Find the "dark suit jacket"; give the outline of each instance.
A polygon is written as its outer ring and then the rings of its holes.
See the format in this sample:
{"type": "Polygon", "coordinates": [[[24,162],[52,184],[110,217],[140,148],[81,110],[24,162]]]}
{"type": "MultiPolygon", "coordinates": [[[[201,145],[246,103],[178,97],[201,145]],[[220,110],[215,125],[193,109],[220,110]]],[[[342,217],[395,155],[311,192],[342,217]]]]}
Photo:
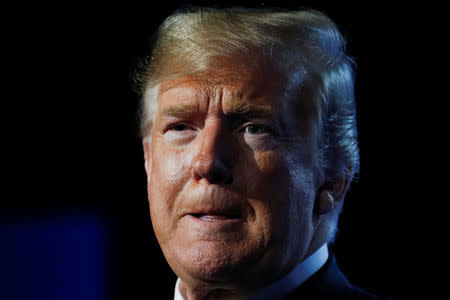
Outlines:
{"type": "Polygon", "coordinates": [[[331,255],[325,265],[316,273],[287,297],[286,300],[392,300],[391,298],[384,295],[375,295],[365,290],[352,285],[338,267],[334,255],[331,255]]]}

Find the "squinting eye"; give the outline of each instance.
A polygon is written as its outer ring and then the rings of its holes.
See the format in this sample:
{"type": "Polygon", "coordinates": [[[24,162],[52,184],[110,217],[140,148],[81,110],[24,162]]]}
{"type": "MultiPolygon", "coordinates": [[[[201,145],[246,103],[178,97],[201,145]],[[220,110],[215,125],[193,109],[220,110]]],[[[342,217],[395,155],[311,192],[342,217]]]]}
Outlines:
{"type": "Polygon", "coordinates": [[[254,125],[249,125],[245,127],[245,133],[249,134],[254,135],[262,134],[270,132],[270,129],[264,126],[256,125],[252,124],[254,125]]]}
{"type": "Polygon", "coordinates": [[[188,129],[188,126],[187,126],[183,124],[178,124],[171,126],[171,128],[169,129],[176,131],[183,131],[188,129]]]}

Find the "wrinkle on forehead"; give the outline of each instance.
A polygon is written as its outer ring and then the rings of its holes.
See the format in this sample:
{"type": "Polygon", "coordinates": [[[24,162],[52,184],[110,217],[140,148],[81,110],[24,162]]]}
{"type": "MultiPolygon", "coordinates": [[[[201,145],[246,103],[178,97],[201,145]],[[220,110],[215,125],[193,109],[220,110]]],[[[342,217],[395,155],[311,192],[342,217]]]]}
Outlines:
{"type": "Polygon", "coordinates": [[[214,85],[206,84],[203,82],[193,81],[188,78],[183,78],[176,83],[171,82],[169,86],[162,87],[160,97],[161,105],[158,113],[162,115],[169,115],[176,116],[188,112],[196,113],[217,112],[225,114],[232,114],[243,115],[254,118],[267,119],[274,117],[274,113],[279,110],[280,106],[278,102],[283,96],[282,92],[276,92],[270,88],[256,88],[251,83],[241,82],[230,85],[224,85],[220,84],[214,85]]]}
{"type": "Polygon", "coordinates": [[[260,111],[272,111],[273,116],[276,111],[285,116],[289,116],[289,120],[284,120],[285,125],[289,127],[294,126],[300,128],[303,133],[309,132],[310,124],[303,124],[311,121],[312,108],[307,94],[303,93],[305,79],[309,76],[303,67],[296,70],[290,70],[289,74],[283,73],[267,64],[260,64],[258,68],[252,67],[239,60],[226,60],[217,61],[213,68],[196,73],[161,82],[159,86],[158,107],[169,109],[173,112],[177,110],[188,110],[206,113],[210,111],[223,112],[223,113],[249,110],[250,107],[261,106],[260,111]],[[181,108],[168,108],[173,105],[181,108]]]}

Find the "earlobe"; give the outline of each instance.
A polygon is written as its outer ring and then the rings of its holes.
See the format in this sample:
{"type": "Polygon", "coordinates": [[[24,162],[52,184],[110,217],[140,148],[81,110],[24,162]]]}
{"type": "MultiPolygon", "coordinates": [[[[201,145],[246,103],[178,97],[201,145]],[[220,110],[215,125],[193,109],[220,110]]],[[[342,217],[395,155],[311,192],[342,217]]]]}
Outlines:
{"type": "Polygon", "coordinates": [[[318,199],[316,199],[317,203],[317,211],[319,215],[326,214],[332,211],[336,206],[335,200],[330,190],[321,190],[318,195],[318,199]]]}
{"type": "Polygon", "coordinates": [[[320,215],[328,213],[335,209],[338,205],[344,198],[350,184],[350,180],[349,176],[343,176],[330,183],[326,183],[318,192],[316,200],[316,213],[320,215]]]}

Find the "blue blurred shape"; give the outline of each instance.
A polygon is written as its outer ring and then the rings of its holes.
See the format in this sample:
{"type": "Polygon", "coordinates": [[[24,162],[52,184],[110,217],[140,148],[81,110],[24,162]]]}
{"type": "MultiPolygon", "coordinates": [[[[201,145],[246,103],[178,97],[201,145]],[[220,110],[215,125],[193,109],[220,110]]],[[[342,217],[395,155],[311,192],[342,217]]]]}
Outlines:
{"type": "Polygon", "coordinates": [[[0,220],[0,300],[32,300],[36,299],[57,300],[102,300],[106,299],[107,236],[106,225],[101,222],[101,218],[93,216],[72,216],[66,217],[35,218],[31,219],[7,218],[10,220],[0,220]]]}

